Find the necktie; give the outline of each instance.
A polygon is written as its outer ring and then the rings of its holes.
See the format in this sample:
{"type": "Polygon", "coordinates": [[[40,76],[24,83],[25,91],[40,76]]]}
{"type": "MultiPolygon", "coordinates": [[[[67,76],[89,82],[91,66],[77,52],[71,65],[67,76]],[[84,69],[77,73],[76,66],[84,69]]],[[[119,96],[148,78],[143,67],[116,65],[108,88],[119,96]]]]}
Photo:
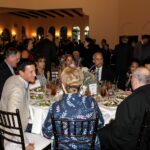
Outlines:
{"type": "Polygon", "coordinates": [[[99,82],[99,69],[97,69],[96,72],[96,78],[99,82]]]}

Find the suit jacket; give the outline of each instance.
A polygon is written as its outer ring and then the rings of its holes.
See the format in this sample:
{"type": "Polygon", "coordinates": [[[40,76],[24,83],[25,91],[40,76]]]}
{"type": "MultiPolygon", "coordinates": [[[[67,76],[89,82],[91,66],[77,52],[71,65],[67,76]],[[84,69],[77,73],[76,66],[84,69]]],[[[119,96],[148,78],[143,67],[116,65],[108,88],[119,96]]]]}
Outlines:
{"type": "Polygon", "coordinates": [[[127,72],[130,62],[132,58],[133,51],[132,47],[128,44],[121,43],[121,44],[116,45],[115,49],[116,53],[116,66],[117,72],[124,71],[122,72],[127,72]]]}
{"type": "Polygon", "coordinates": [[[46,39],[40,41],[36,46],[35,51],[35,55],[40,56],[40,55],[45,57],[46,63],[45,61],[45,66],[46,70],[51,71],[51,63],[56,61],[56,54],[57,48],[55,43],[46,38],[46,39]]]}
{"type": "Polygon", "coordinates": [[[19,109],[23,130],[25,130],[27,126],[29,117],[29,102],[28,100],[29,96],[29,92],[27,88],[27,85],[23,79],[18,75],[15,75],[7,79],[7,81],[5,83],[1,98],[0,105],[0,109],[5,111],[14,112],[17,110],[15,109],[19,109]]]}
{"type": "Polygon", "coordinates": [[[1,96],[3,88],[4,85],[6,80],[11,76],[13,75],[8,66],[5,62],[2,62],[0,65],[0,99],[1,97],[1,96]]]}
{"type": "MultiPolygon", "coordinates": [[[[104,81],[104,80],[113,82],[114,76],[113,78],[113,74],[110,68],[111,67],[103,66],[102,67],[101,80],[104,81]]],[[[96,67],[94,66],[90,71],[95,73],[96,71],[96,67]]]]}
{"type": "Polygon", "coordinates": [[[143,45],[140,41],[134,49],[134,58],[136,58],[140,60],[141,64],[143,64],[145,59],[149,57],[150,57],[150,43],[143,45]]]}
{"type": "Polygon", "coordinates": [[[150,84],[141,87],[135,90],[132,95],[131,95],[127,98],[118,106],[116,114],[115,120],[110,123],[100,130],[99,134],[101,141],[102,147],[106,149],[115,150],[132,150],[136,149],[136,145],[139,134],[140,129],[144,115],[145,110],[148,106],[150,109],[150,84]]]}

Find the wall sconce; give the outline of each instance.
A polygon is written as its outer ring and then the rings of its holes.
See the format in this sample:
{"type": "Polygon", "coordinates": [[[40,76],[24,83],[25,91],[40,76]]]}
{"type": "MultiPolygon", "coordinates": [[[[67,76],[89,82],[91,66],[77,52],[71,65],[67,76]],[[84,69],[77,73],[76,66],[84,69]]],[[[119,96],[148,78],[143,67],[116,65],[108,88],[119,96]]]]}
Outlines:
{"type": "Polygon", "coordinates": [[[12,33],[12,37],[15,37],[16,35],[16,31],[12,30],[11,35],[12,33]]]}
{"type": "Polygon", "coordinates": [[[68,31],[67,34],[68,37],[72,37],[72,32],[70,31],[68,31]]]}
{"type": "Polygon", "coordinates": [[[59,31],[56,31],[55,34],[56,37],[59,37],[60,35],[59,31]]]}
{"type": "Polygon", "coordinates": [[[32,32],[32,37],[36,38],[34,37],[36,37],[36,32],[32,32]]]}
{"type": "Polygon", "coordinates": [[[4,29],[0,28],[0,36],[2,34],[3,30],[4,29]]]}

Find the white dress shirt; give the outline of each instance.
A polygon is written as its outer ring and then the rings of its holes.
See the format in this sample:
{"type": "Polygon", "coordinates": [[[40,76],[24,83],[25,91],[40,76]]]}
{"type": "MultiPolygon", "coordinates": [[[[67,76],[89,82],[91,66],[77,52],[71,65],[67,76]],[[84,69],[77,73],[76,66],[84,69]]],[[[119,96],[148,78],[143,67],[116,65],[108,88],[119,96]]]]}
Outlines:
{"type": "Polygon", "coordinates": [[[102,71],[102,66],[98,68],[96,66],[96,76],[98,77],[96,77],[98,81],[101,81],[102,71]]]}

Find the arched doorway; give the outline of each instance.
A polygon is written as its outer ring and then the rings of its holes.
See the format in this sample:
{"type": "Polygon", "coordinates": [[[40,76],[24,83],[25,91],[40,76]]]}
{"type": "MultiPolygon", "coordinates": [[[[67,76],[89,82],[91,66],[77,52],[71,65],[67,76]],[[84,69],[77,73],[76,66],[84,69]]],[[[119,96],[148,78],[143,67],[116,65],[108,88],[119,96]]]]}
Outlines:
{"type": "Polygon", "coordinates": [[[22,26],[21,29],[21,37],[23,41],[26,37],[26,30],[24,26],[22,26]]]}
{"type": "Polygon", "coordinates": [[[89,37],[89,26],[86,26],[84,30],[84,38],[89,37]]]}
{"type": "Polygon", "coordinates": [[[10,29],[5,28],[4,29],[1,35],[1,39],[3,43],[3,49],[5,46],[6,45],[11,42],[11,34],[9,30],[10,29]]]}
{"type": "Polygon", "coordinates": [[[50,33],[54,36],[52,37],[55,37],[55,31],[56,33],[55,28],[54,26],[51,26],[48,31],[50,33]]]}
{"type": "Polygon", "coordinates": [[[75,26],[74,28],[73,26],[72,33],[72,39],[76,41],[79,41],[80,39],[80,27],[79,26],[75,26]]]}
{"type": "Polygon", "coordinates": [[[67,27],[63,26],[62,28],[61,26],[60,35],[60,39],[65,40],[67,39],[67,27]]]}
{"type": "Polygon", "coordinates": [[[37,28],[37,39],[40,40],[44,38],[44,28],[41,26],[37,28]]]}

